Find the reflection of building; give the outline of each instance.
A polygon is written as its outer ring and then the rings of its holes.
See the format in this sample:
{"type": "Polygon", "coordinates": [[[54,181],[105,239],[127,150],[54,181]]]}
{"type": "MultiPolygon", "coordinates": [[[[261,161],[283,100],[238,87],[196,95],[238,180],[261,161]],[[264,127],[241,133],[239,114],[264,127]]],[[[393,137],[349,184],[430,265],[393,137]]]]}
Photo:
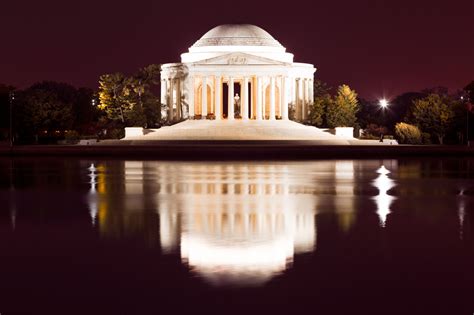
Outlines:
{"type": "Polygon", "coordinates": [[[294,254],[314,250],[316,238],[315,219],[316,198],[302,189],[298,195],[298,183],[292,179],[286,166],[260,165],[253,166],[228,164],[199,166],[186,164],[177,166],[165,165],[157,166],[159,189],[160,234],[163,248],[167,250],[178,248],[178,236],[182,259],[194,270],[212,282],[225,283],[255,284],[264,282],[274,275],[286,269],[287,263],[291,262],[294,254]],[[178,227],[181,232],[179,236],[175,231],[178,227]],[[181,223],[179,228],[177,222],[181,223]]]}
{"type": "Polygon", "coordinates": [[[192,271],[213,283],[242,284],[259,284],[284,271],[294,258],[295,254],[314,251],[316,247],[316,214],[330,217],[335,215],[341,232],[352,233],[352,226],[357,223],[356,207],[365,205],[358,194],[361,189],[379,189],[375,200],[379,215],[391,205],[384,207],[382,198],[387,198],[389,188],[379,179],[387,174],[375,173],[379,169],[393,170],[396,166],[378,161],[333,161],[270,163],[235,162],[223,163],[132,161],[116,161],[90,167],[91,187],[90,207],[93,220],[105,238],[132,238],[146,241],[153,246],[160,246],[162,253],[179,254],[192,271]]]}

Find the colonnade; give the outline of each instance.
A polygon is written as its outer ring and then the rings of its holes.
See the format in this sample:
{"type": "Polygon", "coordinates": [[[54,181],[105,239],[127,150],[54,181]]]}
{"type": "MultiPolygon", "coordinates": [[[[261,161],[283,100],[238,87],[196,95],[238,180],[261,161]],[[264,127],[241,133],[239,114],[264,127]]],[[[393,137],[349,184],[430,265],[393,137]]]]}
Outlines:
{"type": "Polygon", "coordinates": [[[254,75],[225,75],[189,74],[186,78],[180,77],[161,79],[161,103],[167,105],[167,112],[162,112],[162,116],[166,116],[169,121],[176,121],[184,118],[197,119],[214,119],[219,120],[224,119],[233,120],[237,119],[248,120],[274,120],[278,119],[285,120],[291,119],[302,122],[308,118],[309,106],[313,101],[313,78],[297,78],[284,75],[268,75],[264,76],[254,75]],[[224,101],[224,86],[227,86],[227,99],[224,101]],[[236,84],[240,85],[238,89],[234,89],[236,84]]]}

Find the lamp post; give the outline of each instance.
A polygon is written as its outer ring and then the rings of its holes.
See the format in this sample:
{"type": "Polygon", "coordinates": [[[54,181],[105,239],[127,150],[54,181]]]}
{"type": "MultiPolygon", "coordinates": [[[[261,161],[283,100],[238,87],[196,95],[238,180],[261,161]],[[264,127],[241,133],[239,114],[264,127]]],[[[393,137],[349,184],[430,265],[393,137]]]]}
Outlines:
{"type": "MultiPolygon", "coordinates": [[[[389,105],[388,101],[384,98],[379,100],[379,105],[381,108],[383,112],[382,116],[383,114],[384,116],[385,110],[389,105]]],[[[383,133],[383,129],[381,128],[380,142],[383,142],[384,135],[383,133]]],[[[386,123],[385,120],[386,119],[382,119],[384,120],[384,124],[386,123]]]]}
{"type": "Polygon", "coordinates": [[[9,103],[10,107],[9,116],[9,126],[10,144],[10,148],[12,148],[14,143],[13,132],[13,103],[15,96],[13,91],[10,91],[9,96],[9,103]]]}

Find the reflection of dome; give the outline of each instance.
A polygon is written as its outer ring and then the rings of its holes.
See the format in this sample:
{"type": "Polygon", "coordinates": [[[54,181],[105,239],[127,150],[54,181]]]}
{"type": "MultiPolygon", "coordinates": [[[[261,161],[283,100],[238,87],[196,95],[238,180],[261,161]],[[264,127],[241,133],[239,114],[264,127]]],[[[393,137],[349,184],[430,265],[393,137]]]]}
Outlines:
{"type": "Polygon", "coordinates": [[[202,36],[192,47],[217,46],[261,46],[282,47],[280,43],[271,36],[268,32],[257,26],[249,24],[226,24],[215,27],[202,36]]]}

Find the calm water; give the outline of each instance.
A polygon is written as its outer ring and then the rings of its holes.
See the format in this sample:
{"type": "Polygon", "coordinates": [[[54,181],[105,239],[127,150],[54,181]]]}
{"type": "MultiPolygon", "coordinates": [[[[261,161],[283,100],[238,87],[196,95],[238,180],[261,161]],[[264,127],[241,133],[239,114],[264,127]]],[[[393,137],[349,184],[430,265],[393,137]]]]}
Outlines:
{"type": "Polygon", "coordinates": [[[424,313],[469,314],[474,313],[474,180],[474,160],[465,159],[399,160],[337,160],[306,162],[184,162],[54,159],[0,159],[0,313],[122,314],[167,313],[270,314],[284,313],[345,314],[420,314],[424,313]]]}

